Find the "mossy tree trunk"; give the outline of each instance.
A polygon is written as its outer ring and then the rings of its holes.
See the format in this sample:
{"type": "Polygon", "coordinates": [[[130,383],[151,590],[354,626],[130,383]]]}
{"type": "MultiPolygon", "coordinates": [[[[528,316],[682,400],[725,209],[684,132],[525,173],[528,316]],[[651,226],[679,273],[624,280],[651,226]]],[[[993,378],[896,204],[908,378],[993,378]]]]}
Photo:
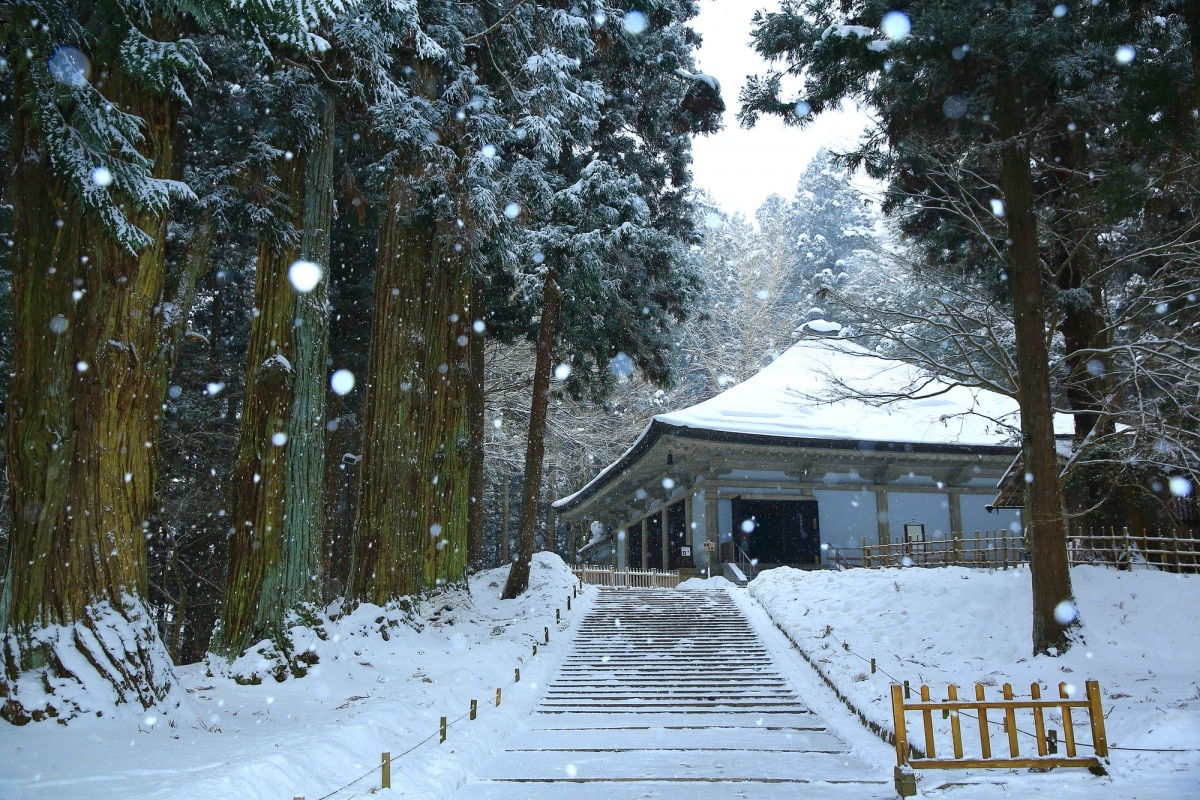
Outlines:
{"type": "Polygon", "coordinates": [[[1001,153],[1001,181],[1009,238],[1010,277],[1015,328],[1024,463],[1027,476],[1025,515],[1026,536],[1031,548],[1030,570],[1033,587],[1033,653],[1062,655],[1071,647],[1071,629],[1078,625],[1075,616],[1055,616],[1062,602],[1074,608],[1066,545],[1066,522],[1063,510],[1054,434],[1044,293],[1034,200],[1024,96],[1019,75],[1001,76],[998,88],[998,121],[1004,138],[1001,153]]]}
{"type": "Polygon", "coordinates": [[[454,225],[414,214],[416,200],[404,176],[393,180],[380,238],[365,415],[358,518],[355,530],[348,595],[356,600],[382,604],[399,597],[420,595],[464,580],[467,561],[467,537],[470,502],[471,426],[467,393],[470,381],[471,287],[463,254],[453,248],[454,225]]]}
{"type": "Polygon", "coordinates": [[[309,611],[322,600],[325,461],[325,409],[329,322],[328,281],[333,188],[334,102],[325,96],[311,141],[277,166],[280,190],[287,200],[296,237],[294,246],[282,246],[260,239],[255,282],[255,316],[251,328],[241,432],[233,483],[231,556],[222,616],[211,650],[234,659],[264,638],[273,642],[276,659],[270,668],[278,679],[290,672],[304,673],[305,665],[291,651],[286,632],[291,615],[309,611]],[[289,279],[289,268],[299,259],[319,266],[323,277],[311,291],[299,291],[289,279]]]}
{"type": "MultiPolygon", "coordinates": [[[[146,233],[150,242],[137,253],[113,238],[79,203],[65,179],[52,169],[43,140],[21,98],[22,67],[14,64],[15,90],[13,199],[15,204],[12,289],[14,321],[13,363],[6,432],[12,520],[11,546],[0,610],[3,635],[2,717],[14,723],[80,711],[80,691],[59,691],[64,681],[111,687],[117,702],[136,702],[147,708],[168,695],[173,679],[169,661],[143,603],[146,591],[146,532],[154,506],[158,438],[167,377],[186,310],[164,296],[167,283],[164,254],[167,217],[112,189],[130,222],[146,233]],[[38,672],[48,693],[20,694],[21,676],[38,672]],[[84,660],[65,656],[69,648],[84,660]]],[[[167,178],[172,164],[176,112],[173,101],[138,90],[115,69],[103,88],[111,101],[145,121],[142,154],[152,162],[152,178],[167,178]]]]}

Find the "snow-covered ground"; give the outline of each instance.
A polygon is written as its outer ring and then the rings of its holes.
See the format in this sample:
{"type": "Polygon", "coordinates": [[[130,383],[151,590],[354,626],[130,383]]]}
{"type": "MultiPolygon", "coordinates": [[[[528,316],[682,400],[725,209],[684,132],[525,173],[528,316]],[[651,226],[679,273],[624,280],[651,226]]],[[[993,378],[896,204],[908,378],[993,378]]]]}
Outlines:
{"type": "MultiPolygon", "coordinates": [[[[1200,605],[1200,578],[1142,570],[1133,573],[1082,565],[1071,572],[1084,640],[1059,658],[1031,657],[1031,594],[1029,570],[986,571],[957,568],[801,572],[786,568],[764,571],[748,590],[853,707],[872,722],[892,730],[890,683],[908,681],[915,691],[922,683],[930,686],[933,699],[945,698],[948,683],[960,687],[959,697],[974,697],[974,684],[984,684],[988,699],[1001,699],[1001,685],[1011,682],[1016,698],[1029,698],[1031,682],[1039,682],[1044,698],[1058,697],[1058,684],[1066,682],[1073,698],[1083,698],[1085,680],[1096,679],[1101,686],[1110,754],[1109,778],[1082,784],[1079,795],[1134,800],[1200,797],[1200,627],[1195,618],[1200,605]],[[872,657],[879,671],[871,675],[872,657]]],[[[1010,791],[1035,791],[1043,776],[1003,770],[1003,779],[1010,791]]],[[[979,742],[976,720],[961,719],[967,754],[979,742]]],[[[1007,738],[1000,725],[992,724],[993,755],[1007,754],[1007,738]]],[[[1085,714],[1074,713],[1077,742],[1091,742],[1085,714]]],[[[957,780],[957,774],[929,770],[922,782],[930,785],[957,780]]],[[[910,742],[922,743],[919,715],[909,715],[910,742]]],[[[1036,754],[1034,738],[1023,734],[1017,740],[1023,754],[1036,754]]],[[[1017,719],[1018,731],[1032,731],[1032,715],[1017,719]]],[[[944,735],[950,724],[934,713],[935,727],[944,735]]],[[[1061,720],[1049,721],[1046,727],[1058,730],[1063,755],[1061,720]]],[[[949,739],[943,735],[938,744],[947,755],[949,739]]],[[[969,794],[963,788],[954,797],[994,796],[969,794]]],[[[1091,755],[1090,748],[1080,745],[1079,755],[1091,755]]],[[[1059,796],[1076,796],[1059,786],[1059,796]]]]}
{"type": "MultiPolygon", "coordinates": [[[[534,562],[531,592],[514,601],[499,601],[504,569],[473,577],[470,592],[424,603],[414,621],[397,612],[370,606],[326,625],[327,638],[311,642],[320,659],[306,678],[249,687],[206,675],[202,665],[177,669],[188,698],[180,708],[152,713],[113,711],[97,718],[0,728],[0,798],[4,800],[170,798],[322,798],[347,785],[335,798],[362,797],[379,790],[379,753],[391,751],[393,797],[448,799],[481,760],[499,752],[512,732],[522,727],[541,690],[571,646],[574,624],[586,610],[596,590],[587,587],[566,611],[574,580],[559,558],[541,553],[534,562]],[[437,742],[440,716],[451,720],[447,743],[437,742]],[[479,701],[478,720],[466,719],[471,699],[479,701]],[[503,688],[502,704],[494,706],[496,689],[503,688]]],[[[767,571],[737,596],[752,622],[770,627],[755,598],[847,698],[870,719],[890,726],[887,675],[936,687],[985,683],[994,695],[1007,680],[1023,695],[1033,679],[1055,691],[1058,682],[1101,681],[1111,754],[1110,778],[1098,779],[1078,770],[1039,776],[1010,770],[982,785],[947,786],[956,776],[932,772],[921,784],[928,795],[968,800],[1010,797],[1111,798],[1115,800],[1200,799],[1200,631],[1193,614],[1200,605],[1200,578],[1079,568],[1072,572],[1087,641],[1059,659],[1029,657],[1029,574],[1023,570],[991,572],[955,569],[828,572],[767,571]],[[870,676],[871,656],[883,671],[870,676]]],[[[830,726],[890,778],[887,749],[855,721],[800,657],[780,652],[781,665],[819,713],[835,717],[830,726]]],[[[714,579],[684,583],[687,588],[728,585],[714,579]]]]}

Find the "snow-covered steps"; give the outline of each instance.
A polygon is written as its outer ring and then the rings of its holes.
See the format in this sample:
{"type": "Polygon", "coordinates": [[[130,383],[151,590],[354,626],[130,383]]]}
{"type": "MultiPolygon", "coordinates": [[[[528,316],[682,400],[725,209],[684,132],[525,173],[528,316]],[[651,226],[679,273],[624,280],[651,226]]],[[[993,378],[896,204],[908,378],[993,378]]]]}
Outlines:
{"type": "Polygon", "coordinates": [[[781,797],[869,800],[893,797],[891,782],[847,752],[847,748],[802,702],[736,603],[725,590],[685,591],[602,587],[587,616],[579,624],[572,652],[546,688],[527,729],[515,735],[502,753],[461,790],[459,800],[583,800],[621,798],[712,800],[734,797],[752,800],[781,797]]]}

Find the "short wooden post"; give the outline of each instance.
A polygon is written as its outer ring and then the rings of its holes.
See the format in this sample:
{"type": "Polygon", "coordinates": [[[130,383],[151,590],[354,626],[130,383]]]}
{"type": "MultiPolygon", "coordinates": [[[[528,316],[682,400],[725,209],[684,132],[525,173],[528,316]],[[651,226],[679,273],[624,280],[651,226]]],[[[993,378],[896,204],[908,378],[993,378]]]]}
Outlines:
{"type": "Polygon", "coordinates": [[[568,595],[566,602],[566,607],[567,611],[570,611],[572,606],[572,598],[568,595]]]}
{"type": "Polygon", "coordinates": [[[535,656],[537,655],[538,647],[538,645],[535,641],[532,646],[532,655],[535,656]]]}
{"type": "MultiPolygon", "coordinates": [[[[1035,705],[1033,711],[1035,734],[1039,756],[1046,756],[1048,748],[1045,732],[1044,714],[1042,707],[1035,705]]],[[[1031,683],[1031,696],[1032,700],[1037,701],[1041,699],[1040,686],[1037,682],[1031,683]]]]}
{"type": "Polygon", "coordinates": [[[904,709],[904,687],[897,684],[892,684],[891,689],[897,763],[899,767],[908,763],[909,752],[904,709]]]}
{"type": "Polygon", "coordinates": [[[909,681],[905,680],[903,683],[903,691],[904,699],[909,699],[911,696],[909,681]]]}
{"type": "Polygon", "coordinates": [[[991,759],[990,733],[988,727],[986,706],[982,705],[985,700],[985,690],[982,684],[976,684],[976,698],[981,704],[978,708],[978,717],[980,734],[981,752],[984,759],[991,759]]]}
{"type": "Polygon", "coordinates": [[[502,697],[502,689],[498,687],[496,690],[495,705],[497,707],[501,705],[502,697]]]}
{"type": "Polygon", "coordinates": [[[556,608],[556,623],[561,621],[561,610],[556,608]]]}
{"type": "Polygon", "coordinates": [[[469,716],[470,720],[477,720],[477,702],[474,698],[470,702],[470,709],[469,716]]]}
{"type": "MultiPolygon", "coordinates": [[[[936,747],[933,732],[932,712],[927,708],[922,710],[923,725],[925,737],[925,744],[926,756],[931,759],[936,757],[936,747]]],[[[929,687],[923,684],[920,690],[920,698],[923,703],[928,703],[931,699],[929,687]]]]}
{"type": "Polygon", "coordinates": [[[550,639],[549,628],[545,626],[544,631],[545,644],[549,644],[550,639]]]}
{"type": "Polygon", "coordinates": [[[520,680],[520,672],[519,668],[515,668],[515,673],[514,682],[519,682],[520,680]]]}
{"type": "Polygon", "coordinates": [[[1085,685],[1086,689],[1093,742],[1095,747],[1095,753],[1098,758],[1105,758],[1109,756],[1104,720],[1100,689],[1098,681],[1088,680],[1085,685]]]}
{"type": "Polygon", "coordinates": [[[381,756],[381,789],[391,789],[391,756],[390,752],[383,752],[381,756]]]}
{"type": "MultiPolygon", "coordinates": [[[[1018,749],[1017,730],[1015,715],[1015,709],[1010,706],[1005,709],[1005,729],[1008,735],[1010,756],[1014,758],[1019,755],[1018,749]]],[[[1013,701],[1013,692],[1011,684],[1005,683],[1003,686],[1003,696],[1006,701],[1013,701]]]]}
{"type": "Polygon", "coordinates": [[[440,743],[444,743],[446,741],[447,737],[448,726],[447,717],[443,716],[440,719],[440,743]]]}
{"type": "MultiPolygon", "coordinates": [[[[959,711],[956,707],[955,709],[950,710],[950,721],[954,756],[957,760],[963,758],[963,747],[961,737],[961,729],[959,715],[959,711]]],[[[949,701],[954,702],[958,701],[957,687],[951,683],[947,688],[947,696],[949,701]]]]}
{"type": "MultiPolygon", "coordinates": [[[[1061,707],[1067,756],[1073,758],[1076,756],[1076,750],[1072,718],[1070,706],[1065,704],[1061,707]]],[[[1069,699],[1069,695],[1066,682],[1060,682],[1059,687],[1060,698],[1065,699],[1069,699]]]]}
{"type": "Polygon", "coordinates": [[[870,664],[871,674],[875,674],[877,670],[876,660],[873,656],[870,660],[870,664]]]}

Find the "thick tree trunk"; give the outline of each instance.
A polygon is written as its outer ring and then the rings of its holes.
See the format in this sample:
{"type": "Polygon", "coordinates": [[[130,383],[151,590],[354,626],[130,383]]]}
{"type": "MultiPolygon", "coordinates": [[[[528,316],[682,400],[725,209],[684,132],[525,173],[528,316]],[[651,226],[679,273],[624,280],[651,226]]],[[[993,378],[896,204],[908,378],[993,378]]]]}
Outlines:
{"type": "Polygon", "coordinates": [[[318,128],[309,144],[276,167],[298,237],[295,247],[278,247],[261,240],[258,252],[255,294],[256,315],[251,328],[241,432],[233,483],[231,559],[222,616],[211,650],[234,659],[264,638],[274,643],[274,660],[268,668],[277,679],[306,670],[306,665],[296,658],[286,634],[291,615],[310,613],[322,600],[325,452],[325,409],[328,344],[328,270],[333,192],[334,104],[328,99],[318,118],[318,128]],[[310,292],[297,291],[289,279],[289,267],[298,260],[310,261],[321,268],[323,277],[310,292]]]}
{"type": "Polygon", "coordinates": [[[452,247],[458,230],[452,221],[435,222],[418,214],[408,176],[398,176],[393,182],[380,236],[365,416],[359,512],[354,537],[348,596],[355,600],[381,604],[405,596],[422,594],[465,580],[470,499],[471,426],[467,395],[471,378],[470,355],[472,284],[466,266],[466,255],[452,247]]]}
{"type": "MultiPolygon", "coordinates": [[[[11,548],[0,612],[3,635],[2,717],[13,722],[81,711],[88,691],[21,694],[21,676],[40,672],[47,687],[73,680],[102,695],[107,685],[119,702],[137,702],[146,708],[167,696],[174,678],[151,616],[142,608],[146,589],[146,528],[153,510],[161,413],[171,356],[171,331],[181,323],[176,305],[164,302],[166,215],[145,210],[131,198],[123,198],[130,222],[149,235],[150,244],[136,255],[111,238],[77,202],[72,191],[53,171],[21,97],[16,96],[14,127],[15,168],[12,195],[15,201],[12,292],[14,321],[13,362],[6,435],[12,518],[11,548]],[[66,657],[65,647],[75,650],[83,659],[66,657]]],[[[155,178],[166,178],[171,167],[175,117],[174,103],[133,90],[114,74],[105,85],[110,99],[145,121],[144,155],[152,160],[155,178]]]]}
{"type": "Polygon", "coordinates": [[[1044,295],[1038,248],[1037,223],[1033,210],[1033,190],[1022,87],[1018,76],[1001,77],[998,92],[998,117],[1004,139],[1001,155],[1001,186],[1004,196],[1009,238],[1010,279],[1015,327],[1024,462],[1027,482],[1025,509],[1026,536],[1031,548],[1031,573],[1033,588],[1033,653],[1059,655],[1071,647],[1070,629],[1077,625],[1076,615],[1056,616],[1056,608],[1074,608],[1066,546],[1066,526],[1063,511],[1054,436],[1044,295]]]}
{"type": "Polygon", "coordinates": [[[553,342],[557,333],[561,295],[553,272],[546,275],[536,355],[532,398],[517,537],[517,553],[511,564],[510,572],[502,594],[502,599],[512,599],[524,593],[528,587],[541,491],[550,390],[553,342]]]}

